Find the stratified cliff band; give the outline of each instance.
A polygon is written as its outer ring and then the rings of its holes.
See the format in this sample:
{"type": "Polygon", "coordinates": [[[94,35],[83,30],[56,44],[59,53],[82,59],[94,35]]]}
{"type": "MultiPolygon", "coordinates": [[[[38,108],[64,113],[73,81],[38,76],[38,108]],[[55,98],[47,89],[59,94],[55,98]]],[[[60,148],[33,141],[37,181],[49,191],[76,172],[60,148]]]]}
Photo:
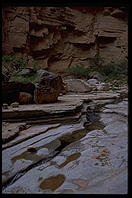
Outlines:
{"type": "Polygon", "coordinates": [[[3,55],[13,52],[17,55],[25,55],[29,60],[33,58],[38,61],[39,65],[43,68],[56,73],[63,73],[67,67],[75,66],[80,63],[87,67],[89,63],[87,59],[95,56],[96,55],[100,55],[104,59],[105,63],[121,61],[128,58],[128,21],[126,9],[122,7],[118,8],[108,7],[97,7],[99,8],[81,7],[7,7],[2,9],[2,45],[3,55]]]}

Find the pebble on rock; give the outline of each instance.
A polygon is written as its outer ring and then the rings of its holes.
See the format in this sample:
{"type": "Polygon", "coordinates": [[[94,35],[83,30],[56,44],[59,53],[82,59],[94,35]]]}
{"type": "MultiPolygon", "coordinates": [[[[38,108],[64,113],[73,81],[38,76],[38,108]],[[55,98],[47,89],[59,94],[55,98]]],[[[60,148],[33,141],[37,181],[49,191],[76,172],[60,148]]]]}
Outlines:
{"type": "Polygon", "coordinates": [[[27,151],[32,152],[36,152],[37,150],[35,147],[31,146],[29,146],[27,150],[27,151]]]}
{"type": "Polygon", "coordinates": [[[3,109],[8,109],[8,104],[4,103],[3,105],[3,109]]]}
{"type": "Polygon", "coordinates": [[[17,102],[15,102],[11,104],[12,108],[18,108],[19,107],[19,103],[17,102]]]}

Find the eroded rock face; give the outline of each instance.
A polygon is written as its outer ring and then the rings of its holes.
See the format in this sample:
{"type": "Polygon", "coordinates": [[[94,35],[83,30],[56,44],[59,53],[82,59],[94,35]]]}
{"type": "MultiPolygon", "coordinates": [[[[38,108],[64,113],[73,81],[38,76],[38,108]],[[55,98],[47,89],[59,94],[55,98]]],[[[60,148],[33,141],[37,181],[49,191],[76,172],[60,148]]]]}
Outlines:
{"type": "Polygon", "coordinates": [[[98,54],[104,59],[105,63],[116,62],[128,57],[127,53],[128,43],[128,39],[127,10],[122,8],[107,7],[103,8],[89,8],[87,7],[83,8],[79,7],[75,8],[65,7],[9,7],[7,8],[3,8],[2,19],[3,17],[3,26],[2,30],[3,42],[2,44],[3,48],[3,54],[7,54],[14,51],[18,55],[25,55],[38,61],[39,65],[43,68],[48,68],[50,72],[63,73],[66,68],[82,63],[87,67],[89,63],[87,59],[94,56],[98,54]]]}
{"type": "Polygon", "coordinates": [[[61,77],[58,75],[54,74],[50,72],[48,72],[44,71],[46,72],[42,75],[41,79],[42,78],[40,82],[37,84],[36,85],[34,93],[34,100],[36,104],[39,104],[52,102],[56,102],[60,92],[61,92],[62,86],[63,88],[63,83],[61,77]]]}

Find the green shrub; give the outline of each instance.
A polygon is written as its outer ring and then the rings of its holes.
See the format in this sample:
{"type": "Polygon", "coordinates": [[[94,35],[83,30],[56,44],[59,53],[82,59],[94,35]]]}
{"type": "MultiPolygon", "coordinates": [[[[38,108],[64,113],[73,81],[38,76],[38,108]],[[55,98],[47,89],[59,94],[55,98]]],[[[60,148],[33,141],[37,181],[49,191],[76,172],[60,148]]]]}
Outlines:
{"type": "Polygon", "coordinates": [[[119,81],[121,84],[126,83],[127,83],[128,79],[128,63],[129,62],[125,61],[118,63],[111,63],[104,65],[102,65],[103,60],[98,57],[91,58],[91,64],[89,68],[86,68],[82,65],[78,65],[75,67],[71,67],[66,70],[66,75],[71,75],[77,78],[84,78],[88,79],[91,72],[98,72],[105,76],[106,82],[109,82],[115,80],[115,79],[119,81]],[[98,61],[100,60],[101,60],[99,64],[98,61]]]}
{"type": "Polygon", "coordinates": [[[71,75],[77,78],[88,78],[89,74],[89,72],[87,68],[86,68],[81,64],[79,65],[78,65],[75,67],[71,67],[67,69],[65,73],[67,74],[65,75],[71,75]]]}
{"type": "Polygon", "coordinates": [[[13,72],[11,71],[23,69],[27,67],[28,63],[24,57],[17,56],[13,54],[9,54],[11,55],[6,55],[2,57],[2,67],[6,69],[8,72],[13,72]]]}
{"type": "Polygon", "coordinates": [[[86,60],[90,63],[90,67],[94,67],[95,68],[99,67],[103,65],[104,61],[99,55],[95,55],[94,57],[87,58],[86,60]]]}
{"type": "MultiPolygon", "coordinates": [[[[6,55],[2,57],[2,69],[6,75],[10,78],[10,81],[25,82],[30,82],[35,83],[40,81],[40,77],[36,74],[34,73],[29,76],[21,76],[17,74],[21,71],[21,70],[26,68],[29,67],[28,60],[25,58],[27,57],[17,56],[14,54],[8,54],[10,55],[6,55]]],[[[40,67],[35,60],[31,59],[33,60],[30,63],[30,67],[31,67],[35,70],[41,69],[40,68],[40,67]]]]}
{"type": "Polygon", "coordinates": [[[24,76],[16,75],[11,77],[9,81],[11,82],[12,81],[21,82],[25,83],[26,81],[26,83],[30,82],[35,83],[39,82],[41,80],[41,76],[40,78],[37,74],[33,74],[32,76],[24,76]]]}
{"type": "Polygon", "coordinates": [[[121,83],[126,82],[127,82],[128,78],[128,62],[124,61],[120,63],[110,63],[101,67],[100,69],[100,73],[106,76],[106,81],[110,81],[115,80],[115,79],[120,81],[121,83]]]}
{"type": "Polygon", "coordinates": [[[30,59],[30,65],[34,70],[38,70],[42,68],[41,67],[36,60],[32,59],[30,59]]]}

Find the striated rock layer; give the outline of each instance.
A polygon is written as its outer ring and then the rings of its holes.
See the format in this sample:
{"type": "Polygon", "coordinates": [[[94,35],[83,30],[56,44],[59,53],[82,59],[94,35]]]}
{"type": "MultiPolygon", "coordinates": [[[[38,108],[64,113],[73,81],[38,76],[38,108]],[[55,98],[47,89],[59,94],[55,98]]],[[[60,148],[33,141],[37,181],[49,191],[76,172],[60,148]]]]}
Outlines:
{"type": "Polygon", "coordinates": [[[128,58],[128,37],[127,10],[122,7],[118,8],[108,7],[89,8],[73,7],[7,7],[3,8],[2,17],[2,34],[3,54],[5,55],[14,52],[18,55],[24,55],[28,58],[29,62],[32,58],[38,61],[41,68],[57,73],[63,73],[67,67],[75,66],[80,63],[84,64],[85,67],[88,67],[89,63],[87,59],[98,54],[104,59],[105,63],[121,61],[128,58]]]}

